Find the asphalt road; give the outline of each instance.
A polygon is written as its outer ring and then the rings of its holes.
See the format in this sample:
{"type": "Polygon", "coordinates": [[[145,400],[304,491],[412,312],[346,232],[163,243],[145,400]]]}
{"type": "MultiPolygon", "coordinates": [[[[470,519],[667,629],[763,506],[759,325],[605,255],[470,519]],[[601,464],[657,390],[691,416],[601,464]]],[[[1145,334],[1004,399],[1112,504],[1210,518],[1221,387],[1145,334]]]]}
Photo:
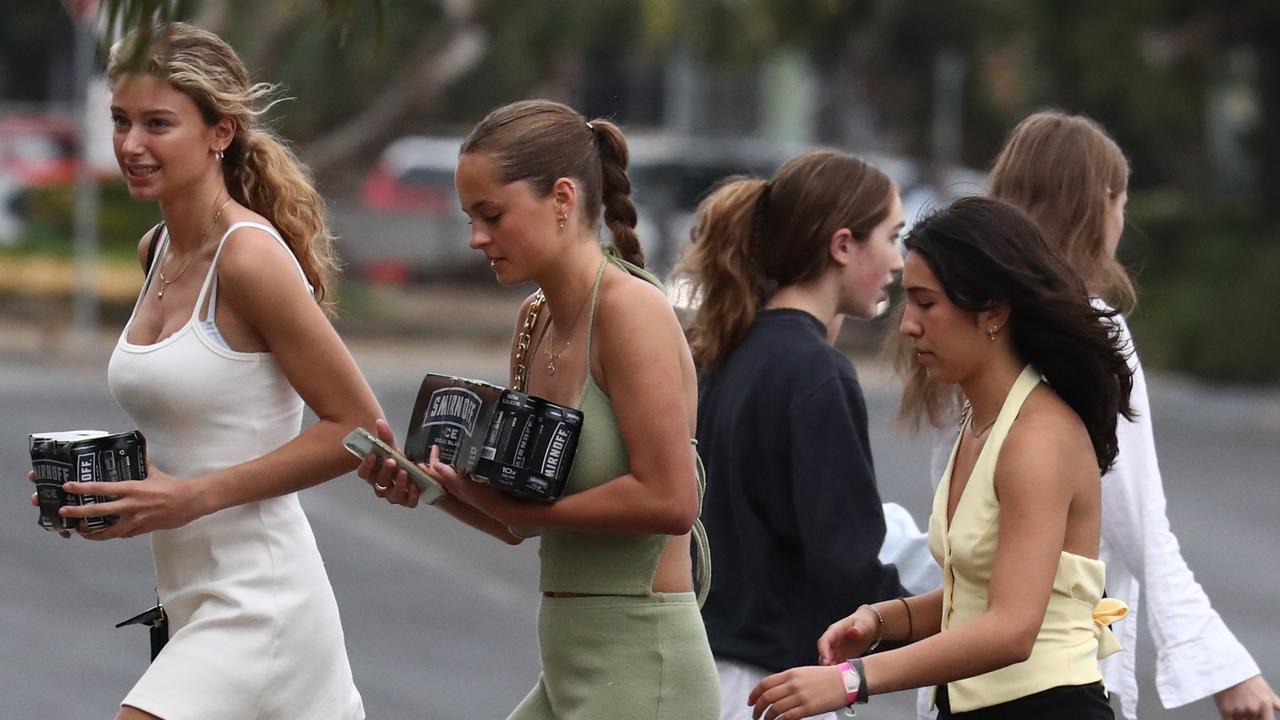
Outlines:
{"type": "MultiPolygon", "coordinates": [[[[352,666],[371,718],[386,720],[429,718],[503,718],[536,679],[536,545],[507,548],[428,508],[410,511],[385,505],[352,475],[302,494],[341,608],[352,666]]],[[[26,435],[32,431],[80,428],[123,430],[132,426],[105,389],[105,355],[100,363],[18,360],[0,364],[0,463],[8,486],[0,517],[0,718],[108,718],[147,663],[147,633],[137,628],[114,630],[113,623],[149,606],[153,598],[152,566],[147,538],[103,543],[64,541],[39,529],[28,501],[26,435]]],[[[1262,394],[1153,381],[1153,408],[1173,524],[1189,562],[1220,611],[1274,682],[1280,681],[1280,565],[1275,559],[1279,544],[1280,392],[1262,394]]],[[[501,372],[501,348],[365,348],[355,351],[393,422],[403,428],[421,374],[428,369],[492,378],[501,372]]],[[[889,427],[898,391],[877,372],[865,372],[877,469],[884,498],[905,504],[924,525],[930,497],[925,443],[892,435],[889,427]]],[[[1211,701],[1168,712],[1161,710],[1154,692],[1149,636],[1143,635],[1143,718],[1216,718],[1211,701]]],[[[876,699],[859,718],[911,718],[911,694],[876,699]]]]}

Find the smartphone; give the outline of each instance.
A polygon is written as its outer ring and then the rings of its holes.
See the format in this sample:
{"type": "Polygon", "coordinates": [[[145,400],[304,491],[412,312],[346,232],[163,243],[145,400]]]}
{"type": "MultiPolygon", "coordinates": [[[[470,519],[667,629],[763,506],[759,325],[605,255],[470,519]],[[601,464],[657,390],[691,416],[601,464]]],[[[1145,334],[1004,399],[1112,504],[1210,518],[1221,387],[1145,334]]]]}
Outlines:
{"type": "Polygon", "coordinates": [[[363,458],[371,454],[381,459],[391,459],[408,474],[409,478],[419,486],[421,492],[420,499],[432,505],[446,493],[443,487],[426,473],[412,461],[363,428],[357,427],[343,439],[343,446],[355,456],[363,458]]]}

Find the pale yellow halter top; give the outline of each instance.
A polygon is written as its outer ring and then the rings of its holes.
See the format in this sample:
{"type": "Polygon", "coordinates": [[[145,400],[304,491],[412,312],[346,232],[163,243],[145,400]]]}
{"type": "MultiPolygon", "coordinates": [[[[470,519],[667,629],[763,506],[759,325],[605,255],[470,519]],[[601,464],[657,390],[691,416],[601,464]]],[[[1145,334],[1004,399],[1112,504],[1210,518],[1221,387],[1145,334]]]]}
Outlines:
{"type": "MultiPolygon", "coordinates": [[[[999,704],[1058,686],[1088,684],[1102,680],[1098,660],[1123,649],[1107,626],[1127,613],[1126,605],[1114,599],[1103,599],[1105,567],[1103,562],[1063,551],[1060,556],[1045,617],[1029,660],[947,685],[952,712],[964,712],[999,704]]],[[[964,624],[987,611],[989,585],[999,537],[999,504],[994,487],[994,473],[1000,450],[1027,396],[1040,384],[1040,372],[1030,365],[1023,369],[1007,396],[959,500],[949,530],[945,521],[953,467],[960,442],[958,438],[936,493],[929,525],[929,543],[932,554],[944,570],[942,630],[964,624]]]]}

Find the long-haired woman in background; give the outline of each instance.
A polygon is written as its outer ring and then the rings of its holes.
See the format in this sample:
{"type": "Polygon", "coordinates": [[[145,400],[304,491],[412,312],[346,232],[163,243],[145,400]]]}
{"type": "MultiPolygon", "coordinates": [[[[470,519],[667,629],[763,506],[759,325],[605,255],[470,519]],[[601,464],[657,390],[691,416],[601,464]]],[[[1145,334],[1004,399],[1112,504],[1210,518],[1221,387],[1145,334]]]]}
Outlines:
{"type": "Polygon", "coordinates": [[[690,296],[698,305],[689,333],[700,376],[698,441],[709,472],[703,517],[716,557],[716,570],[703,616],[721,679],[721,719],[748,718],[747,695],[765,675],[813,660],[815,637],[855,606],[906,595],[894,568],[878,562],[886,525],[874,475],[865,400],[852,364],[827,338],[844,315],[871,319],[903,262],[896,242],[903,221],[897,190],[883,172],[856,157],[835,151],[816,151],[788,160],[771,179],[735,178],[720,185],[698,208],[692,242],[680,272],[688,278],[690,296]]]}

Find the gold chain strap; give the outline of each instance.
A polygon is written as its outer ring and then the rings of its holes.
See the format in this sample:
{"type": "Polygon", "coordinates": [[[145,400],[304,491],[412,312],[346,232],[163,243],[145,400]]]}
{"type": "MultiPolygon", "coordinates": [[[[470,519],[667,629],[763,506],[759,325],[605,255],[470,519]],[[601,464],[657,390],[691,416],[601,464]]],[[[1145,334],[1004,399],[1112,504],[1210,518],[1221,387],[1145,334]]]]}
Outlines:
{"type": "Polygon", "coordinates": [[[522,392],[526,392],[528,380],[528,364],[529,356],[532,350],[532,334],[545,301],[545,296],[540,289],[535,295],[526,312],[517,340],[515,355],[513,359],[512,389],[522,392]]]}

